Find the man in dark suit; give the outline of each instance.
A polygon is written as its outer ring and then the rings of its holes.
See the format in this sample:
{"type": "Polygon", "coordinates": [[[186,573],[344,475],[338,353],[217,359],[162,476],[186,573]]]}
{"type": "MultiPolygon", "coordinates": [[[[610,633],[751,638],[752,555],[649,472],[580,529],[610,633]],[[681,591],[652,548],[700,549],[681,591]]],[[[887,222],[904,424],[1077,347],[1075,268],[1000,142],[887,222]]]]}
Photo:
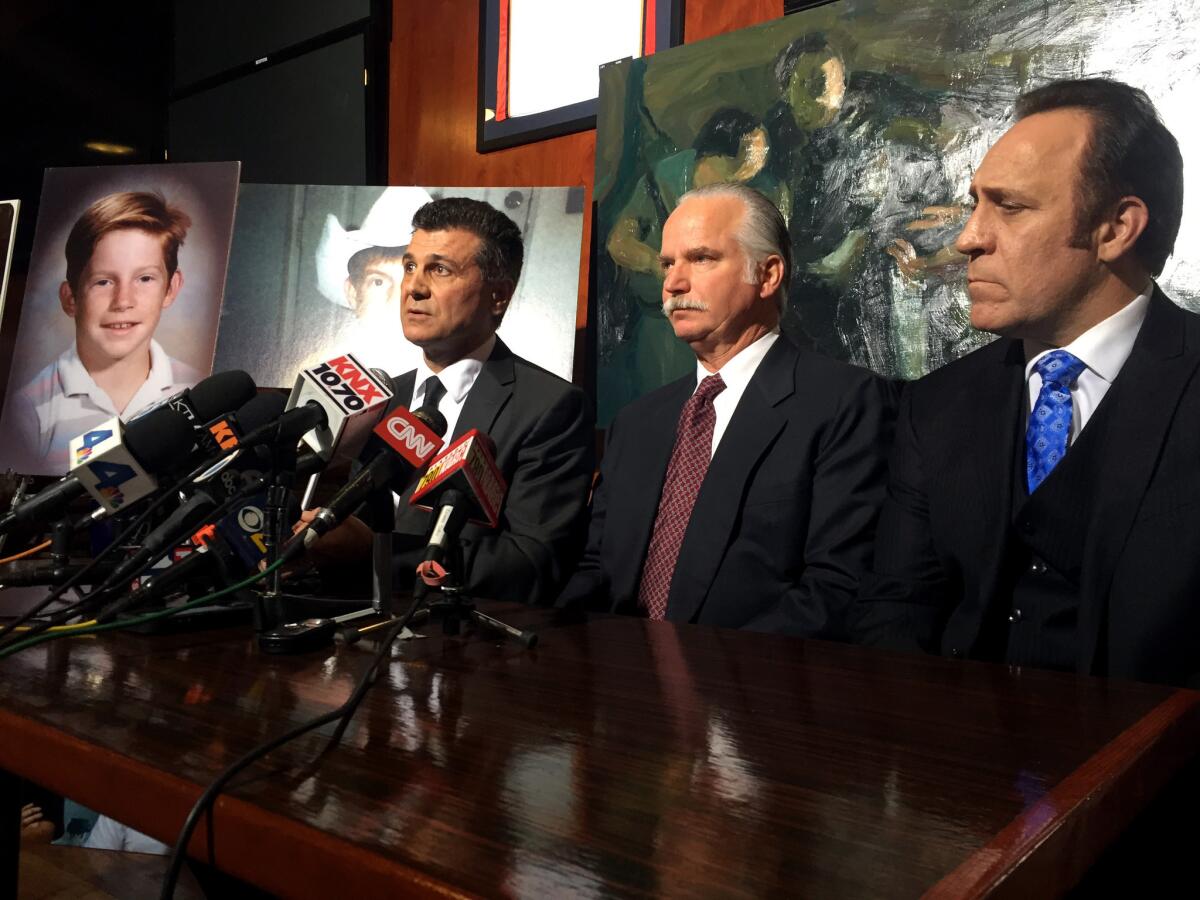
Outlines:
{"type": "Polygon", "coordinates": [[[611,427],[594,498],[585,558],[558,602],[672,620],[816,636],[840,636],[869,548],[883,487],[891,407],[887,385],[870,373],[799,349],[779,334],[780,299],[786,295],[791,255],[786,225],[778,210],[762,195],[745,185],[717,184],[686,193],[665,224],[660,259],[664,274],[663,308],[677,336],[688,344],[698,360],[695,373],[637,400],[621,411],[611,427]]]}
{"type": "MultiPolygon", "coordinates": [[[[552,600],[579,555],[586,525],[586,502],[594,467],[594,417],[582,390],[512,353],[495,334],[519,279],[523,258],[522,234],[509,218],[485,202],[445,197],[422,206],[413,217],[414,232],[404,253],[401,313],[405,337],[423,350],[419,367],[393,380],[395,406],[436,406],[448,422],[448,442],[476,428],[495,442],[496,463],[508,486],[496,530],[468,524],[461,534],[467,588],[477,596],[544,603],[552,600]]],[[[410,490],[396,503],[393,547],[399,590],[410,587],[432,524],[429,512],[408,505],[410,490]]],[[[318,545],[317,560],[344,562],[365,557],[372,533],[362,521],[352,518],[318,545]]],[[[391,503],[385,502],[385,516],[392,516],[391,503]]]]}
{"type": "Polygon", "coordinates": [[[1002,339],[912,384],[902,403],[887,499],[880,522],[873,571],[864,581],[856,612],[858,637],[871,644],[1127,678],[1184,683],[1200,674],[1200,529],[1200,318],[1175,306],[1152,282],[1172,250],[1182,210],[1182,162],[1177,145],[1142,92],[1117,82],[1094,79],[1053,83],[1020,98],[1016,123],[988,153],[972,180],[975,207],[956,245],[967,256],[972,323],[1002,339]]]}

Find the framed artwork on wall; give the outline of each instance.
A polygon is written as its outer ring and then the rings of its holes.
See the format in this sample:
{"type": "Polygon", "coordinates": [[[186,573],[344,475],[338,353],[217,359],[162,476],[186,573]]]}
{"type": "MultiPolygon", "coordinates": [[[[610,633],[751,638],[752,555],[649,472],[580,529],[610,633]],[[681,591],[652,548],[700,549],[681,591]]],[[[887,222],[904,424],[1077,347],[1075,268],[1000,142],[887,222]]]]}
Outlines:
{"type": "Polygon", "coordinates": [[[519,0],[480,0],[479,83],[477,150],[486,152],[591,128],[595,125],[600,65],[618,59],[644,57],[682,42],[683,0],[519,0]]]}

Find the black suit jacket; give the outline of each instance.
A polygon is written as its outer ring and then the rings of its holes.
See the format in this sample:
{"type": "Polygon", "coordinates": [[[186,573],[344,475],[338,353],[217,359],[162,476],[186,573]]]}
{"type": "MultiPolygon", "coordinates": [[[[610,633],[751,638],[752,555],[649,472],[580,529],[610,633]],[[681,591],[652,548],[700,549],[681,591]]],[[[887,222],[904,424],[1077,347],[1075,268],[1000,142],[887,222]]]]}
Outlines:
{"type": "MultiPolygon", "coordinates": [[[[499,338],[466,398],[451,440],[473,428],[489,435],[496,445],[496,463],[508,486],[496,531],[468,523],[462,534],[468,588],[479,597],[550,603],[577,560],[586,530],[586,505],[595,463],[594,414],[581,389],[512,353],[499,338]]],[[[395,548],[400,589],[410,586],[430,528],[430,513],[408,505],[411,486],[401,499],[396,518],[395,548]]],[[[415,370],[393,379],[395,395],[391,404],[410,406],[415,389],[415,370]]]]}
{"type": "MultiPolygon", "coordinates": [[[[860,576],[867,564],[877,512],[882,500],[893,407],[890,386],[870,373],[798,348],[781,337],[762,360],[731,418],[702,485],[682,545],[668,599],[667,619],[813,636],[839,637],[860,576]]],[[[682,407],[696,386],[694,374],[657,390],[624,408],[612,424],[595,491],[587,546],[580,567],[560,598],[560,606],[582,605],[619,612],[636,613],[640,578],[682,407]]]]}
{"type": "MultiPolygon", "coordinates": [[[[1195,679],[1200,670],[1200,330],[1200,317],[1180,309],[1157,290],[1131,354],[1099,407],[1107,414],[1105,440],[1089,473],[1085,519],[1061,524],[1083,530],[1078,562],[1080,597],[1077,668],[1079,672],[1180,683],[1195,679]]],[[[1012,516],[1014,466],[1026,393],[1022,342],[1002,339],[912,384],[904,395],[891,466],[891,483],[879,527],[873,572],[864,581],[855,617],[857,637],[866,643],[959,656],[976,655],[984,618],[1012,599],[1001,595],[1000,579],[1012,516]]]]}

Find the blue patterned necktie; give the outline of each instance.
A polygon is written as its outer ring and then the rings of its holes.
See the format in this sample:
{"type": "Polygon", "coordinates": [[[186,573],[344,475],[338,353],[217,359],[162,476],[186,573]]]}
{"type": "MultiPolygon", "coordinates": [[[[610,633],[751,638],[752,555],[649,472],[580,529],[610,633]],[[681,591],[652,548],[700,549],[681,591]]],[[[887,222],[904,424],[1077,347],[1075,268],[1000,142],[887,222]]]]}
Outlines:
{"type": "Polygon", "coordinates": [[[1026,458],[1028,491],[1031,495],[1058,463],[1066,453],[1072,425],[1073,407],[1070,389],[1086,366],[1083,361],[1063,350],[1055,350],[1045,355],[1034,364],[1042,379],[1042,385],[1028,422],[1026,437],[1026,458]]]}

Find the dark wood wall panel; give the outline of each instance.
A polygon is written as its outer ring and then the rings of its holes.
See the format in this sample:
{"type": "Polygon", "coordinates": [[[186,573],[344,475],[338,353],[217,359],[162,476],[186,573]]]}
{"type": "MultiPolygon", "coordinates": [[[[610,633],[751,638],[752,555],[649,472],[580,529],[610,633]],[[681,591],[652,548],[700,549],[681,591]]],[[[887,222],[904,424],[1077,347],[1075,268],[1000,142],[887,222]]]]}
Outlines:
{"type": "MultiPolygon", "coordinates": [[[[440,185],[585,185],[590,206],[593,180],[595,137],[593,130],[484,154],[475,151],[478,41],[478,0],[448,0],[414,3],[409,0],[394,0],[389,93],[389,183],[440,185]]],[[[781,15],[781,0],[685,0],[685,40],[691,42],[760,22],[781,15]]],[[[586,320],[586,257],[581,273],[577,327],[582,329],[586,320]]],[[[586,221],[581,253],[590,245],[590,221],[586,221]]]]}

